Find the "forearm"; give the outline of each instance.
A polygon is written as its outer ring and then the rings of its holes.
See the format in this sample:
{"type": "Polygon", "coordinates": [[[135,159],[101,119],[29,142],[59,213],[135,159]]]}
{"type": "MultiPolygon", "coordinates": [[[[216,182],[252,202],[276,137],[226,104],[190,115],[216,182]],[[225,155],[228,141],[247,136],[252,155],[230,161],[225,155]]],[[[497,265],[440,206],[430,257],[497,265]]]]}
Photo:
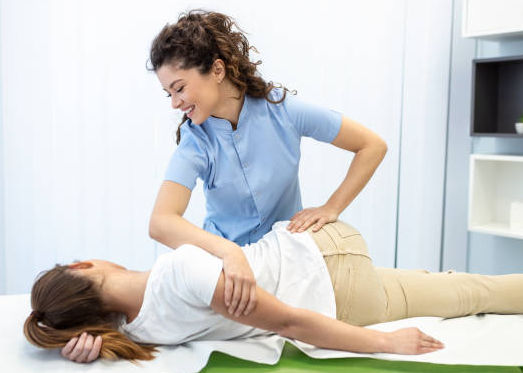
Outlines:
{"type": "Polygon", "coordinates": [[[258,304],[250,315],[235,316],[228,313],[222,296],[224,285],[224,278],[223,273],[218,280],[211,306],[214,311],[232,320],[258,328],[272,331],[289,338],[293,338],[319,347],[357,352],[387,352],[388,334],[373,330],[350,325],[340,321],[309,310],[289,306],[259,287],[257,287],[258,304]]]}
{"type": "Polygon", "coordinates": [[[174,249],[184,244],[191,244],[202,248],[219,258],[223,258],[226,252],[234,247],[239,247],[234,242],[206,231],[191,223],[180,215],[173,214],[167,215],[157,215],[152,217],[150,224],[150,236],[157,241],[165,245],[174,249]]]}
{"type": "Polygon", "coordinates": [[[292,321],[279,333],[283,336],[296,339],[323,348],[366,353],[383,352],[387,352],[387,337],[386,333],[361,327],[351,325],[335,319],[330,318],[318,313],[303,309],[295,309],[292,321]]]}
{"type": "Polygon", "coordinates": [[[376,145],[370,146],[362,149],[357,152],[352,161],[346,176],[341,184],[327,201],[326,205],[332,208],[339,214],[352,202],[368,182],[383,159],[387,150],[385,143],[377,143],[376,145]]]}

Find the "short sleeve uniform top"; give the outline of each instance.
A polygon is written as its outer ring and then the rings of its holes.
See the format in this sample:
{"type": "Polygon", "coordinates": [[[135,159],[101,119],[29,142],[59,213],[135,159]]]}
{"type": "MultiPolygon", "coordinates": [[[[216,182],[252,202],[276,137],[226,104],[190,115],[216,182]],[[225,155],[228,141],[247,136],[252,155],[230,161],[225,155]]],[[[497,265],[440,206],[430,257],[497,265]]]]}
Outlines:
{"type": "MultiPolygon", "coordinates": [[[[192,190],[199,177],[203,182],[207,214],[203,226],[205,230],[242,245],[258,241],[276,221],[288,220],[302,208],[298,174],[300,155],[300,140],[303,135],[325,142],[332,142],[340,131],[342,117],[341,113],[302,101],[288,93],[283,102],[274,105],[263,98],[254,98],[246,94],[236,130],[233,130],[230,121],[210,116],[202,125],[194,125],[189,119],[182,124],[180,144],[173,153],[165,175],[165,180],[176,182],[192,190]]],[[[276,102],[283,96],[283,89],[272,89],[270,98],[276,102]]]]}

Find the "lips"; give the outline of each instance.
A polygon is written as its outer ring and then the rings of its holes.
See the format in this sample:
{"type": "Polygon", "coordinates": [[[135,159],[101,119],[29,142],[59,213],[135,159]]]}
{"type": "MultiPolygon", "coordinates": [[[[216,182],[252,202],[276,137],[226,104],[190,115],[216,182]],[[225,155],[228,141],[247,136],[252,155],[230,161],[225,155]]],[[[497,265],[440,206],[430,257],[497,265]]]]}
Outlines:
{"type": "Polygon", "coordinates": [[[183,109],[183,113],[189,118],[192,118],[192,114],[193,114],[195,109],[195,105],[191,105],[193,106],[185,107],[187,108],[183,109]]]}
{"type": "Polygon", "coordinates": [[[194,110],[195,106],[196,105],[192,105],[185,108],[182,108],[182,111],[186,114],[188,115],[190,112],[194,110]]]}

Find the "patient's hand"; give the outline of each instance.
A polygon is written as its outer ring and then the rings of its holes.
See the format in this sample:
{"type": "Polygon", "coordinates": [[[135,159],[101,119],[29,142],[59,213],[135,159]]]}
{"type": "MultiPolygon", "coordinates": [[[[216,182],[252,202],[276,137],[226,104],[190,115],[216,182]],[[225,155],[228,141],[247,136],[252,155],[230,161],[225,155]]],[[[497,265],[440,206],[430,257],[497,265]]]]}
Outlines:
{"type": "Polygon", "coordinates": [[[444,348],[443,343],[424,333],[415,327],[401,329],[388,333],[388,342],[385,352],[397,354],[403,354],[407,355],[422,354],[436,351],[444,348]]]}
{"type": "Polygon", "coordinates": [[[98,336],[95,338],[91,335],[85,332],[79,337],[74,337],[62,348],[61,353],[62,356],[72,361],[80,363],[88,363],[96,360],[99,356],[102,344],[102,337],[98,336]]]}

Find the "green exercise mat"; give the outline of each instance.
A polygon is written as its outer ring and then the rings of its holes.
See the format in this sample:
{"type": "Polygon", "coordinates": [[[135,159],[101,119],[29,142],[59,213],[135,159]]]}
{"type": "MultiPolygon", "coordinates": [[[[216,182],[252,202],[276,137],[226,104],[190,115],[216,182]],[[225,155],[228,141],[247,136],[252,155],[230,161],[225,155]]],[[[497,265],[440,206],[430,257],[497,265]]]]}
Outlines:
{"type": "Polygon", "coordinates": [[[398,361],[393,361],[365,358],[314,359],[308,356],[292,345],[286,342],[280,361],[275,365],[260,364],[243,360],[218,352],[212,354],[207,365],[201,372],[206,373],[257,373],[266,372],[289,373],[326,373],[333,372],[340,373],[344,372],[357,373],[376,373],[380,372],[393,373],[399,372],[448,373],[468,372],[481,373],[523,373],[523,367],[456,365],[451,365],[398,361]]]}

